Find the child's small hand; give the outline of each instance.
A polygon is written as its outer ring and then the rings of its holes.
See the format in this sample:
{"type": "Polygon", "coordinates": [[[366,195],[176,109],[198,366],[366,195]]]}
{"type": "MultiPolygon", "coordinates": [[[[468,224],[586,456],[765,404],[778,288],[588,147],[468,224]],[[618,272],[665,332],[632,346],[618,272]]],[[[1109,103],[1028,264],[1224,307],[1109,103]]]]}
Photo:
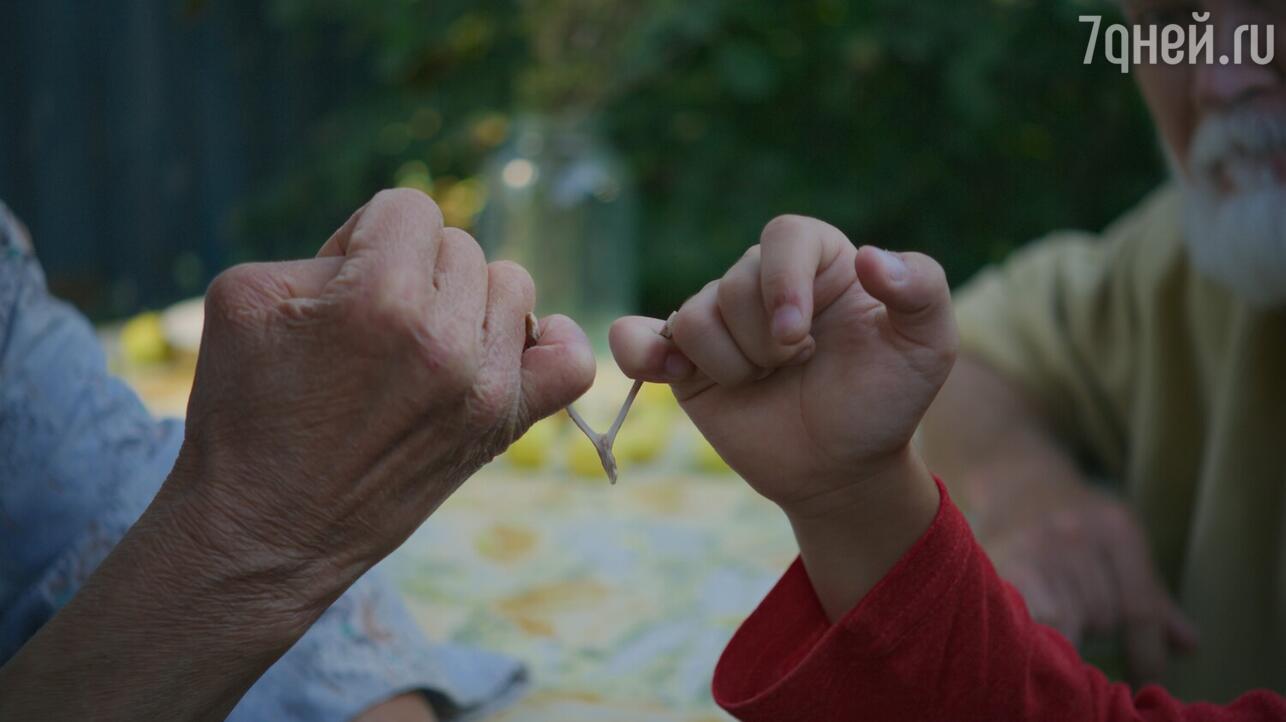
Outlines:
{"type": "Polygon", "coordinates": [[[837,229],[816,219],[788,216],[770,222],[755,245],[723,276],[685,303],[674,320],[672,343],[659,334],[664,322],[640,317],[620,318],[611,330],[611,347],[620,367],[631,377],[670,383],[683,408],[724,459],[756,490],[791,513],[806,514],[823,511],[848,489],[906,462],[911,435],[951,369],[958,341],[947,283],[938,263],[917,253],[892,254],[872,247],[857,248],[837,229]]]}

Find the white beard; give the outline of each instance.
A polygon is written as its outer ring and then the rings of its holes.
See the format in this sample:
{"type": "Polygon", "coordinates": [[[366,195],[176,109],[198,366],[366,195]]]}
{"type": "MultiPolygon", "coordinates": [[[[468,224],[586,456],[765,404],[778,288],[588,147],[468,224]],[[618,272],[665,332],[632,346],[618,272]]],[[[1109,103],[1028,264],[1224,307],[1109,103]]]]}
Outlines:
{"type": "Polygon", "coordinates": [[[1188,166],[1190,175],[1174,168],[1184,196],[1183,218],[1186,242],[1193,265],[1201,273],[1225,286],[1256,307],[1286,306],[1286,185],[1263,163],[1253,159],[1286,148],[1286,123],[1275,117],[1234,113],[1207,119],[1194,137],[1188,166]],[[1231,192],[1219,192],[1216,169],[1221,165],[1235,186],[1231,192]]]}
{"type": "Polygon", "coordinates": [[[1185,239],[1193,265],[1200,273],[1224,285],[1256,307],[1272,307],[1286,304],[1286,189],[1258,189],[1226,197],[1219,197],[1185,180],[1183,184],[1185,197],[1184,214],[1185,239]]]}

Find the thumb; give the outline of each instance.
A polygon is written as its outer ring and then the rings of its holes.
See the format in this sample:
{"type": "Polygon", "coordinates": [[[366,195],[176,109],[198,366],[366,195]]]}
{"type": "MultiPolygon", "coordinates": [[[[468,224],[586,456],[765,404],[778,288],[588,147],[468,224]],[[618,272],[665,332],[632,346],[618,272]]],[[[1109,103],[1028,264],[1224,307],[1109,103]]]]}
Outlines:
{"type": "Polygon", "coordinates": [[[874,298],[884,304],[890,324],[903,336],[920,345],[935,349],[954,349],[957,344],[957,334],[949,287],[943,270],[937,262],[928,256],[917,253],[896,253],[865,245],[859,251],[855,261],[856,272],[863,288],[874,298]]]}
{"type": "Polygon", "coordinates": [[[282,294],[282,299],[309,299],[321,297],[326,286],[338,275],[344,259],[329,257],[260,264],[282,294]]]}
{"type": "Polygon", "coordinates": [[[577,324],[566,316],[556,315],[540,320],[536,343],[523,352],[521,364],[523,405],[526,415],[525,422],[533,423],[566,407],[586,392],[592,384],[596,369],[594,353],[586,336],[577,324]]]}
{"type": "Polygon", "coordinates": [[[317,258],[302,260],[241,264],[227,269],[213,280],[206,292],[206,314],[216,316],[221,312],[231,312],[248,308],[264,308],[280,302],[308,302],[320,296],[324,288],[338,274],[343,258],[317,258]]]}

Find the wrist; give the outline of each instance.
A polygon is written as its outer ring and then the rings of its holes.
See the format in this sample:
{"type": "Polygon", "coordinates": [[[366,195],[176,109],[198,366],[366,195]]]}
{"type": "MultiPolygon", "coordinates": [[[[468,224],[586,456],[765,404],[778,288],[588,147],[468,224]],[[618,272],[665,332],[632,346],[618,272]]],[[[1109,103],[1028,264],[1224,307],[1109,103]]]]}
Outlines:
{"type": "MultiPolygon", "coordinates": [[[[827,475],[828,482],[821,484],[825,491],[800,498],[773,500],[794,523],[826,523],[833,520],[847,520],[860,510],[868,508],[908,489],[918,479],[931,478],[923,459],[912,445],[908,444],[897,451],[862,465],[827,475]]],[[[792,486],[806,486],[801,483],[792,486]]]]}
{"type": "Polygon", "coordinates": [[[298,639],[334,599],[326,600],[324,586],[310,580],[302,587],[293,580],[306,578],[308,565],[285,559],[274,553],[232,540],[231,526],[221,519],[222,514],[186,499],[178,502],[164,487],[112,555],[118,569],[131,567],[135,583],[130,586],[152,597],[140,604],[157,608],[155,613],[189,618],[199,614],[211,625],[243,626],[246,619],[255,619],[254,629],[237,630],[256,637],[240,642],[271,644],[278,640],[298,639]]]}
{"type": "Polygon", "coordinates": [[[931,525],[941,501],[937,484],[916,451],[908,446],[853,483],[809,500],[806,504],[783,507],[795,533],[802,559],[820,601],[831,621],[838,621],[866,595],[931,525]]]}
{"type": "Polygon", "coordinates": [[[199,467],[182,458],[137,524],[141,553],[148,554],[162,549],[166,556],[182,559],[189,569],[201,571],[182,582],[192,591],[232,609],[245,609],[261,616],[264,622],[286,634],[305,631],[367,568],[338,563],[325,548],[302,549],[271,538],[289,530],[282,525],[284,520],[267,518],[251,497],[234,497],[220,492],[226,486],[251,489],[262,479],[229,479],[229,473],[199,467]]]}
{"type": "Polygon", "coordinates": [[[190,512],[173,502],[174,492],[165,488],[67,605],[0,670],[0,717],[51,719],[94,717],[104,719],[222,719],[256,680],[303,635],[321,613],[266,590],[253,564],[238,563],[216,544],[206,544],[184,519],[190,512]]]}

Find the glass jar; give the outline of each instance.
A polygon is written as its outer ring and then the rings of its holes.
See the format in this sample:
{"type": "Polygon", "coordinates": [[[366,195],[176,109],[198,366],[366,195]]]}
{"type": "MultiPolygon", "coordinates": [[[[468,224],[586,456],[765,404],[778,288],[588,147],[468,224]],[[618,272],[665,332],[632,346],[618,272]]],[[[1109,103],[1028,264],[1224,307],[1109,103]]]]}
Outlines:
{"type": "Polygon", "coordinates": [[[536,287],[537,314],[563,313],[580,323],[600,353],[606,349],[608,327],[618,316],[636,310],[637,266],[635,255],[635,197],[626,167],[589,119],[531,116],[518,120],[509,138],[488,161],[485,172],[486,204],[478,224],[478,236],[490,259],[503,258],[520,263],[531,273],[536,287]]]}

